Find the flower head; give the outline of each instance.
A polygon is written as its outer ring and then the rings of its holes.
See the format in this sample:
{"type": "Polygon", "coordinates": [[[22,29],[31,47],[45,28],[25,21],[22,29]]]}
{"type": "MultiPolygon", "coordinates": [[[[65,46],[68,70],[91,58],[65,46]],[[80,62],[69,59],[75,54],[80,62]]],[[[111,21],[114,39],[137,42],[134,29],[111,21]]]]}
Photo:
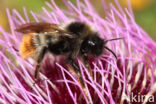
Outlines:
{"type": "Polygon", "coordinates": [[[78,59],[78,63],[81,71],[85,86],[85,90],[81,85],[77,79],[76,76],[71,73],[66,66],[65,62],[59,57],[54,56],[50,54],[45,59],[43,63],[40,75],[40,82],[33,86],[34,59],[24,60],[17,51],[21,42],[23,34],[18,33],[14,31],[18,26],[27,22],[31,22],[29,19],[27,12],[25,8],[23,8],[25,16],[24,19],[15,9],[11,12],[7,8],[7,12],[10,25],[11,33],[6,32],[1,26],[0,31],[2,35],[0,39],[1,48],[0,55],[0,103],[9,103],[13,104],[17,103],[22,104],[69,104],[89,104],[87,103],[96,104],[116,104],[118,103],[123,104],[131,102],[134,103],[138,102],[138,100],[142,103],[150,102],[156,95],[156,85],[155,81],[156,75],[156,44],[141,27],[136,24],[130,5],[129,4],[129,8],[122,9],[119,4],[117,0],[114,0],[116,4],[117,8],[113,5],[106,6],[103,0],[104,12],[107,16],[104,18],[100,17],[88,0],[81,2],[78,0],[76,6],[69,1],[63,0],[67,8],[66,10],[61,9],[57,6],[53,0],[50,1],[52,3],[46,2],[47,6],[52,10],[49,11],[43,7],[43,11],[40,15],[31,11],[30,12],[36,22],[42,21],[52,23],[59,24],[73,20],[77,20],[93,24],[98,31],[101,38],[107,39],[118,38],[123,37],[123,40],[113,41],[106,44],[107,46],[115,52],[118,57],[117,61],[113,56],[113,55],[106,51],[104,51],[103,55],[97,58],[90,59],[91,69],[93,76],[93,78],[89,73],[82,61],[78,59]],[[147,96],[142,99],[141,98],[142,95],[147,96]],[[137,96],[136,99],[132,99],[133,96],[137,96]]]}

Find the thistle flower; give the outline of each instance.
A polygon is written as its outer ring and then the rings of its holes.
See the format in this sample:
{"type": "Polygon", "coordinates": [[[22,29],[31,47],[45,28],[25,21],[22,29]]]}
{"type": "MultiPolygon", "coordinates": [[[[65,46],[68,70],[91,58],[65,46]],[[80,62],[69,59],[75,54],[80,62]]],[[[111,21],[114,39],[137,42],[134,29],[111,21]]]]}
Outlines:
{"type": "Polygon", "coordinates": [[[81,2],[77,0],[76,6],[69,1],[63,0],[63,1],[67,8],[66,10],[61,9],[57,6],[53,0],[51,0],[51,3],[46,2],[47,6],[52,10],[49,11],[43,7],[43,13],[39,14],[35,13],[31,11],[30,12],[36,22],[42,21],[46,22],[59,24],[65,22],[72,20],[78,20],[87,22],[93,24],[100,34],[101,37],[105,39],[110,39],[118,37],[124,37],[123,40],[111,42],[106,45],[115,52],[118,57],[117,61],[111,54],[106,51],[104,51],[103,55],[97,58],[91,59],[90,58],[91,70],[93,74],[93,78],[92,79],[84,64],[78,59],[79,66],[81,70],[83,79],[86,86],[85,91],[81,86],[79,82],[77,81],[76,76],[71,73],[65,65],[63,60],[59,58],[52,55],[47,55],[42,66],[40,76],[39,83],[33,86],[34,59],[24,60],[20,55],[17,50],[22,39],[22,34],[18,33],[14,31],[18,26],[27,22],[31,22],[29,19],[27,12],[25,8],[23,8],[25,16],[24,19],[14,8],[11,13],[9,9],[6,10],[7,12],[10,25],[11,33],[6,32],[1,26],[0,29],[1,35],[0,42],[1,46],[0,57],[0,102],[4,104],[89,104],[87,103],[96,104],[118,104],[137,103],[144,104],[152,102],[154,103],[156,99],[156,80],[155,82],[156,74],[156,44],[141,27],[136,24],[130,5],[129,4],[129,8],[122,9],[119,4],[117,0],[115,0],[116,6],[112,4],[108,6],[105,5],[104,0],[102,1],[106,17],[102,18],[95,10],[88,0],[81,2]]]}

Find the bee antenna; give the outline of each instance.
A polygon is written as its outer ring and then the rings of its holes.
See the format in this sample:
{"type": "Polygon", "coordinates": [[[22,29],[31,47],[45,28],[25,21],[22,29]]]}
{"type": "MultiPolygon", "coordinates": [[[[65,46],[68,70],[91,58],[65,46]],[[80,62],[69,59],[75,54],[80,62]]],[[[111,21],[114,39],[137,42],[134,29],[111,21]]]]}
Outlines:
{"type": "MultiPolygon", "coordinates": [[[[110,41],[118,40],[123,39],[125,38],[123,37],[119,38],[115,38],[107,40],[104,42],[106,43],[110,41]]],[[[114,56],[117,60],[117,57],[115,53],[110,49],[109,48],[104,46],[104,48],[111,52],[114,56]]]]}
{"type": "Polygon", "coordinates": [[[104,48],[111,52],[114,56],[116,59],[117,61],[117,56],[116,55],[112,50],[107,47],[104,46],[104,48]]]}
{"type": "Polygon", "coordinates": [[[123,37],[119,38],[115,38],[107,40],[104,42],[106,43],[110,41],[118,40],[123,39],[125,38],[123,37]]]}

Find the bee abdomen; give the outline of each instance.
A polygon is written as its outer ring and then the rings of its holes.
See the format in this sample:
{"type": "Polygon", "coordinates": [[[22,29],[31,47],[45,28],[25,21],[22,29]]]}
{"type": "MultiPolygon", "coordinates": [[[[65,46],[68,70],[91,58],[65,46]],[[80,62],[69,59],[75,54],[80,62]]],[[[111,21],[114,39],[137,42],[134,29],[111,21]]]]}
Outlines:
{"type": "Polygon", "coordinates": [[[36,51],[36,49],[34,45],[33,40],[34,35],[32,34],[26,34],[28,35],[24,35],[22,41],[22,42],[20,46],[20,51],[19,52],[23,58],[27,58],[33,55],[36,51]]]}

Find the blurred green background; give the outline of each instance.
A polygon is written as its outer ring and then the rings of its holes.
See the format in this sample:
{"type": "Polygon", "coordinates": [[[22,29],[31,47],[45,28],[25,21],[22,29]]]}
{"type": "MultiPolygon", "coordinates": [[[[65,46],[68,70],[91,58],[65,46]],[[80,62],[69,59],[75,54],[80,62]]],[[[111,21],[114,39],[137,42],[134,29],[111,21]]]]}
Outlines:
{"type": "MultiPolygon", "coordinates": [[[[136,21],[156,42],[156,0],[130,0],[131,2],[135,17],[136,21]]],[[[45,2],[45,1],[49,1],[50,3],[50,0],[0,0],[0,25],[2,25],[2,27],[9,31],[8,25],[8,21],[6,13],[6,8],[12,9],[14,8],[18,10],[22,15],[23,12],[22,7],[26,7],[27,11],[29,11],[31,10],[35,12],[39,12],[43,9],[41,8],[42,6],[46,7],[45,2]]],[[[102,15],[103,9],[101,4],[101,0],[90,0],[94,5],[97,11],[102,15]]],[[[62,7],[64,6],[62,2],[62,0],[55,0],[55,1],[58,5],[62,7]]],[[[122,6],[125,7],[126,7],[126,4],[127,0],[119,0],[122,6]]],[[[105,0],[107,3],[108,4],[114,0],[105,0]]],[[[69,0],[74,3],[77,1],[75,0],[69,0]]]]}

